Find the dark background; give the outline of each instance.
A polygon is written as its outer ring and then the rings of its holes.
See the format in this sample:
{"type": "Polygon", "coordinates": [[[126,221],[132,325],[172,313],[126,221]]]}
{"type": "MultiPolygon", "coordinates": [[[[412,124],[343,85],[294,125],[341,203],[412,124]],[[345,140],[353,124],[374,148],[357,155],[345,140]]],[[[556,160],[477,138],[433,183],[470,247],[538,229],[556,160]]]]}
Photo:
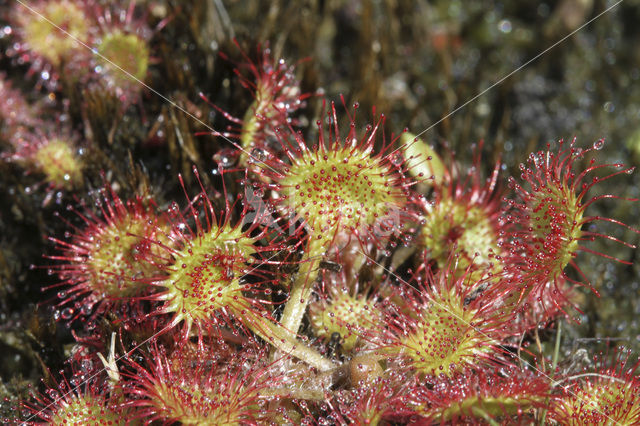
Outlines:
{"type": "MultiPolygon", "coordinates": [[[[197,112],[207,124],[221,130],[229,123],[197,96],[202,91],[215,105],[241,118],[253,99],[239,83],[232,70],[243,58],[232,40],[235,36],[244,52],[256,60],[259,45],[269,43],[273,56],[297,65],[303,91],[314,92],[321,88],[328,99],[338,101],[342,93],[348,106],[357,100],[361,125],[372,118],[372,108],[387,115],[385,130],[396,134],[406,127],[432,145],[468,165],[472,144],[484,139],[485,174],[500,157],[505,165],[501,180],[506,189],[506,176],[519,176],[518,167],[531,151],[545,148],[547,143],[576,137],[578,146],[588,147],[601,138],[607,139],[604,148],[595,154],[599,162],[638,164],[640,153],[640,1],[625,0],[499,84],[492,85],[616,3],[602,0],[570,0],[539,2],[505,1],[416,1],[394,0],[364,1],[236,1],[206,0],[191,2],[149,0],[151,24],[170,16],[169,23],[151,39],[153,61],[147,83],[180,105],[197,112]],[[491,89],[455,113],[448,114],[486,89],[491,89]],[[219,50],[229,55],[230,61],[218,57],[219,50]]],[[[56,201],[43,205],[46,191],[24,192],[42,179],[5,162],[0,171],[0,395],[10,398],[1,404],[5,413],[27,386],[42,376],[42,364],[58,368],[72,339],[67,329],[51,323],[52,311],[41,288],[54,282],[41,255],[53,249],[46,235],[62,236],[66,227],[53,213],[90,196],[91,190],[101,186],[100,169],[122,184],[123,197],[145,184],[157,198],[161,207],[174,200],[183,201],[176,178],[179,171],[187,175],[193,163],[203,170],[210,170],[231,145],[219,138],[190,136],[205,128],[170,107],[160,98],[146,91],[140,104],[130,107],[116,126],[115,141],[106,142],[100,123],[109,122],[108,113],[97,113],[93,129],[96,156],[86,159],[90,173],[83,191],[53,195],[56,201]],[[194,151],[179,150],[170,135],[179,128],[194,151]],[[143,165],[149,178],[134,177],[143,165]],[[159,116],[174,124],[157,125],[159,116]],[[127,168],[129,151],[136,166],[127,168]]],[[[631,267],[589,254],[581,254],[577,262],[600,294],[600,298],[585,289],[579,303],[585,314],[572,313],[581,321],[564,323],[563,354],[585,347],[591,354],[614,343],[640,350],[640,306],[637,252],[608,240],[584,243],[593,250],[636,263],[631,267]]],[[[3,54],[0,64],[7,75],[32,101],[48,96],[48,89],[38,86],[38,77],[25,78],[28,67],[3,54]]],[[[605,199],[592,206],[586,214],[612,217],[639,228],[640,203],[605,199]]],[[[639,197],[639,174],[619,176],[596,186],[590,195],[610,193],[623,197],[639,197]]],[[[77,87],[58,88],[58,99],[70,99],[67,112],[77,131],[83,133],[79,110],[88,101],[77,87]]],[[[598,222],[598,231],[637,244],[638,236],[623,227],[598,222]]],[[[314,96],[298,117],[301,123],[314,123],[323,103],[314,96]]],[[[11,24],[8,13],[13,2],[1,2],[2,26],[11,24]]],[[[553,347],[554,330],[541,334],[547,350],[553,347]]],[[[9,35],[0,38],[3,52],[14,42],[9,35]]],[[[46,106],[53,114],[61,109],[61,100],[46,106]]]]}

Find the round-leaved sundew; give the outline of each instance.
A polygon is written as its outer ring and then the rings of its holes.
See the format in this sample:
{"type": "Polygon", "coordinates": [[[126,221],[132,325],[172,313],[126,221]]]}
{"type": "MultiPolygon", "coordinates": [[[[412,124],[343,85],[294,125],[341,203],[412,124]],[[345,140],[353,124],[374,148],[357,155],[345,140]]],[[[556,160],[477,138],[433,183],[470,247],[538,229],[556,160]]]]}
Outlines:
{"type": "MultiPolygon", "coordinates": [[[[154,32],[147,24],[148,13],[145,6],[137,7],[135,2],[129,2],[127,7],[120,2],[113,2],[106,4],[94,3],[88,11],[97,23],[92,29],[92,36],[90,42],[93,52],[93,58],[90,66],[93,71],[92,78],[109,89],[126,105],[138,99],[140,90],[147,76],[149,66],[151,62],[151,50],[149,44],[154,32]]],[[[163,26],[165,22],[161,21],[156,30],[163,26]]]]}
{"type": "Polygon", "coordinates": [[[27,5],[23,2],[13,2],[9,18],[18,38],[16,43],[8,49],[7,54],[17,58],[20,62],[27,61],[31,64],[29,74],[39,74],[42,82],[52,89],[59,79],[65,77],[65,67],[69,62],[77,60],[79,56],[85,57],[88,53],[82,45],[87,42],[90,36],[91,20],[83,3],[69,0],[52,0],[48,1],[38,0],[27,5]]]}
{"type": "Polygon", "coordinates": [[[529,370],[525,370],[511,365],[505,365],[499,370],[480,368],[467,368],[450,377],[442,375],[432,382],[417,381],[407,389],[406,406],[432,424],[476,424],[489,419],[491,424],[498,422],[518,424],[529,418],[530,410],[547,407],[554,399],[549,381],[546,377],[540,376],[529,370]]]}
{"type": "Polygon", "coordinates": [[[490,177],[484,181],[481,177],[481,154],[482,143],[475,150],[473,166],[469,168],[466,176],[454,179],[455,170],[444,169],[443,178],[434,183],[435,200],[431,201],[422,198],[420,204],[423,209],[423,218],[421,230],[422,242],[426,247],[428,255],[441,268],[447,267],[452,254],[456,253],[456,275],[462,275],[470,266],[472,270],[470,276],[471,281],[476,281],[484,276],[501,274],[502,269],[504,230],[501,226],[500,215],[501,211],[500,198],[500,191],[496,190],[497,181],[500,164],[496,164],[490,177]]]}
{"type": "Polygon", "coordinates": [[[640,380],[637,374],[639,363],[629,364],[629,355],[621,351],[612,358],[606,357],[596,358],[596,372],[587,371],[582,374],[561,378],[556,384],[561,386],[562,393],[551,407],[549,416],[560,424],[575,426],[587,424],[592,425],[608,425],[612,424],[631,425],[640,424],[640,380]]]}
{"type": "Polygon", "coordinates": [[[621,198],[610,194],[597,195],[587,200],[587,193],[599,183],[618,175],[632,172],[634,168],[619,164],[596,164],[596,159],[591,159],[587,168],[579,173],[574,170],[574,163],[590,152],[601,149],[605,141],[597,141],[592,148],[584,150],[576,147],[574,138],[567,148],[560,140],[558,152],[548,150],[530,154],[527,166],[520,164],[522,185],[511,178],[508,185],[518,195],[516,200],[505,199],[506,207],[502,216],[506,226],[510,226],[505,247],[508,258],[506,262],[514,276],[520,284],[515,297],[524,305],[538,304],[550,299],[561,312],[569,302],[564,284],[566,282],[590,288],[597,293],[575,261],[578,251],[585,251],[626,264],[630,263],[603,253],[598,253],[585,246],[584,242],[599,237],[618,242],[631,248],[635,247],[612,236],[584,229],[585,225],[600,221],[622,225],[634,232],[638,231],[614,219],[600,216],[588,216],[584,213],[590,205],[602,199],[621,198]],[[603,168],[615,169],[601,177],[592,174],[603,168]],[[576,274],[566,274],[566,267],[570,265],[576,274]],[[546,292],[551,292],[551,297],[547,297],[546,292]]]}
{"type": "Polygon", "coordinates": [[[260,252],[275,250],[273,246],[258,246],[257,241],[265,237],[265,230],[259,231],[260,221],[250,222],[245,215],[235,224],[231,223],[231,208],[228,204],[221,215],[216,215],[213,204],[203,190],[189,205],[187,215],[181,213],[176,202],[168,209],[173,231],[172,246],[160,245],[162,252],[158,258],[148,260],[160,266],[164,274],[153,283],[159,290],[151,299],[162,302],[155,313],[172,315],[171,326],[183,325],[183,333],[186,338],[194,325],[201,329],[217,323],[217,314],[221,314],[224,323],[234,316],[246,325],[255,321],[262,322],[260,303],[244,295],[243,291],[259,286],[261,282],[250,284],[243,283],[247,275],[263,280],[268,279],[257,270],[258,258],[254,256],[260,252]],[[189,226],[190,218],[195,225],[189,226]]]}
{"type": "Polygon", "coordinates": [[[367,337],[376,348],[376,352],[387,359],[389,368],[415,371],[420,377],[445,375],[450,376],[469,366],[487,363],[501,358],[500,341],[513,334],[506,326],[515,315],[504,302],[509,293],[508,288],[511,284],[508,280],[486,280],[470,284],[467,274],[457,277],[450,267],[434,273],[427,267],[416,272],[413,279],[395,292],[396,297],[382,302],[385,327],[367,337]]]}
{"type": "Polygon", "coordinates": [[[351,295],[347,292],[336,290],[328,298],[312,303],[309,308],[310,325],[315,335],[326,341],[331,340],[336,332],[339,336],[342,349],[348,352],[354,348],[363,329],[370,328],[378,319],[378,311],[374,308],[375,302],[364,295],[351,295]]]}
{"type": "Polygon", "coordinates": [[[93,312],[95,314],[117,304],[136,302],[136,297],[152,289],[149,282],[152,277],[159,273],[157,268],[146,260],[158,248],[148,243],[149,240],[167,240],[166,233],[168,228],[164,219],[156,214],[154,202],[138,197],[123,202],[111,188],[107,187],[102,191],[102,199],[99,203],[99,215],[88,208],[81,212],[74,209],[84,224],[83,228],[66,221],[69,228],[64,240],[59,238],[50,238],[56,245],[57,254],[45,256],[60,263],[47,267],[60,277],[61,282],[48,288],[57,288],[63,317],[66,320],[93,312]]]}
{"type": "Polygon", "coordinates": [[[43,394],[35,394],[36,403],[23,402],[23,406],[31,414],[25,424],[45,424],[57,426],[74,425],[107,425],[120,426],[138,424],[131,421],[132,410],[123,405],[123,389],[118,386],[111,386],[106,384],[102,376],[95,375],[78,385],[73,385],[64,379],[58,383],[53,380],[55,386],[46,388],[43,394]],[[41,421],[32,421],[36,419],[41,421]]]}
{"type": "Polygon", "coordinates": [[[32,129],[24,127],[20,127],[10,135],[10,140],[13,147],[13,152],[6,156],[9,160],[23,166],[28,174],[35,173],[43,175],[49,193],[47,199],[51,198],[53,190],[64,189],[68,191],[81,188],[83,184],[85,165],[84,150],[77,142],[77,137],[65,126],[58,123],[41,123],[41,127],[32,129]]]}
{"type": "MultiPolygon", "coordinates": [[[[231,123],[224,132],[213,132],[213,136],[221,136],[239,141],[238,164],[244,167],[250,166],[256,162],[260,163],[266,156],[282,154],[281,149],[278,145],[275,129],[281,127],[290,125],[297,126],[298,120],[293,116],[297,111],[305,106],[306,100],[311,94],[302,92],[296,76],[296,65],[290,65],[283,59],[274,59],[270,47],[258,48],[258,60],[254,62],[236,42],[243,59],[234,70],[239,79],[241,85],[252,92],[254,100],[246,111],[242,119],[235,117],[209,101],[202,95],[205,100],[228,119],[231,123]],[[248,70],[249,75],[244,74],[248,70]]],[[[225,54],[219,53],[222,58],[230,60],[225,54]]],[[[219,156],[225,159],[229,157],[219,156]]]]}
{"type": "MultiPolygon", "coordinates": [[[[278,384],[278,380],[271,375],[268,368],[256,356],[254,351],[252,356],[244,352],[237,352],[228,363],[211,361],[211,353],[201,352],[198,359],[206,359],[206,362],[195,362],[191,355],[179,351],[168,356],[160,349],[152,349],[146,367],[133,363],[133,384],[129,389],[134,398],[129,399],[131,406],[136,408],[133,417],[142,419],[146,422],[180,423],[186,425],[225,425],[258,424],[259,420],[269,415],[268,401],[275,398],[266,396],[268,389],[278,384]]],[[[263,360],[267,353],[262,353],[263,360]]]]}
{"type": "Polygon", "coordinates": [[[333,103],[327,117],[331,123],[326,134],[323,124],[318,120],[319,140],[310,148],[300,134],[292,131],[290,139],[283,130],[276,131],[285,154],[284,158],[272,158],[264,163],[260,172],[274,184],[264,185],[269,189],[275,189],[277,194],[274,201],[283,214],[294,216],[304,221],[309,236],[303,260],[282,318],[283,325],[296,332],[306,308],[318,271],[317,264],[331,250],[347,244],[350,239],[357,238],[365,248],[371,244],[381,245],[391,237],[402,232],[409,216],[408,211],[409,188],[414,182],[405,176],[403,154],[388,151],[393,144],[384,144],[378,152],[374,153],[377,137],[384,119],[382,115],[375,125],[368,125],[359,138],[354,115],[349,117],[349,132],[342,138],[339,130],[335,107],[333,103]]]}
{"type": "Polygon", "coordinates": [[[33,160],[37,168],[46,176],[46,180],[54,187],[59,188],[72,189],[79,186],[82,182],[84,166],[80,156],[77,153],[77,149],[66,139],[49,139],[46,143],[40,144],[34,154],[33,160]]]}
{"type": "MultiPolygon", "coordinates": [[[[276,253],[282,251],[284,246],[274,240],[273,231],[262,222],[271,218],[264,211],[253,217],[246,203],[237,223],[231,224],[233,207],[227,202],[221,215],[216,215],[214,206],[201,184],[202,191],[189,204],[186,217],[175,203],[170,208],[172,228],[171,246],[158,244],[162,252],[149,258],[149,262],[159,267],[164,273],[151,283],[159,290],[147,298],[160,303],[152,315],[169,315],[172,319],[164,331],[173,329],[182,323],[182,339],[186,341],[191,335],[192,327],[196,327],[199,338],[218,333],[221,327],[228,326],[235,330],[250,330],[264,340],[291,355],[302,359],[322,370],[330,369],[332,364],[314,350],[297,342],[294,334],[273,319],[260,296],[261,292],[271,292],[268,286],[273,280],[273,274],[262,267],[268,263],[278,263],[273,258],[276,253]],[[271,257],[265,257],[265,253],[271,253],[271,257]]],[[[198,171],[194,170],[199,181],[198,171]]],[[[185,187],[180,175],[181,185],[185,187]]]]}

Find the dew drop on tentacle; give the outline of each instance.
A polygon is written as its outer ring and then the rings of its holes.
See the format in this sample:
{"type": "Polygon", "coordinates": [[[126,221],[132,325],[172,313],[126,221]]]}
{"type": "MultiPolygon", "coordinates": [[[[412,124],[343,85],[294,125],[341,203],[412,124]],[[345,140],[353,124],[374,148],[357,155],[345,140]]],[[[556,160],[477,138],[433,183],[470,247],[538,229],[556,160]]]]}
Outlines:
{"type": "Polygon", "coordinates": [[[53,400],[56,400],[60,398],[60,395],[58,391],[54,389],[48,389],[44,392],[53,400]]]}
{"type": "Polygon", "coordinates": [[[72,318],[74,313],[75,313],[74,309],[70,308],[66,308],[61,311],[60,316],[63,320],[68,320],[72,318]]]}
{"type": "Polygon", "coordinates": [[[180,211],[178,203],[174,201],[175,202],[172,202],[167,211],[170,217],[174,218],[178,216],[180,211]]]}
{"type": "Polygon", "coordinates": [[[264,149],[257,147],[256,147],[251,150],[250,154],[251,160],[258,162],[263,162],[267,160],[270,157],[269,152],[264,149]]]}
{"type": "Polygon", "coordinates": [[[400,153],[396,153],[391,156],[390,160],[393,165],[397,167],[403,164],[404,160],[404,156],[400,153]]]}
{"type": "Polygon", "coordinates": [[[597,150],[601,150],[604,146],[605,142],[604,139],[601,139],[593,143],[593,149],[597,150]]]}

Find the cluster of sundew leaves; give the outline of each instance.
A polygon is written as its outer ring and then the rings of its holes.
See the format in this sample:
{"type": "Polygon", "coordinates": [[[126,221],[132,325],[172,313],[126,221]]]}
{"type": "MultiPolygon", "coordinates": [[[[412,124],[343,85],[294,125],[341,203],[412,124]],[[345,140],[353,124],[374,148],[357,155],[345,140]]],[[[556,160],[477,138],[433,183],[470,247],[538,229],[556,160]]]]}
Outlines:
{"type": "Polygon", "coordinates": [[[153,263],[143,261],[143,259],[159,255],[161,244],[170,244],[170,228],[165,218],[157,214],[155,205],[146,205],[142,199],[138,198],[124,202],[111,189],[105,188],[100,205],[100,215],[88,209],[85,213],[77,212],[83,223],[83,231],[75,235],[71,241],[50,238],[57,245],[58,253],[48,258],[64,262],[54,267],[63,283],[52,286],[61,289],[58,296],[66,306],[61,315],[67,319],[76,316],[77,310],[86,313],[93,311],[103,312],[132,298],[148,291],[148,281],[158,275],[158,269],[153,263]]]}
{"type": "MultiPolygon", "coordinates": [[[[468,181],[456,182],[452,170],[430,179],[441,167],[431,150],[419,148],[420,157],[398,159],[394,138],[377,146],[383,120],[374,116],[375,124],[365,129],[350,115],[346,137],[340,138],[338,114],[332,104],[327,139],[321,122],[318,143],[306,140],[292,128],[287,116],[306,100],[290,77],[291,68],[271,64],[266,53],[262,63],[249,65],[256,79],[269,74],[282,84],[248,84],[259,104],[250,106],[239,137],[264,138],[258,148],[269,152],[264,161],[254,161],[247,180],[255,179],[271,209],[265,216],[295,221],[293,236],[266,237],[265,229],[283,229],[247,219],[247,209],[230,226],[233,210],[227,203],[218,216],[204,186],[196,200],[189,200],[183,214],[155,213],[135,198],[123,203],[114,195],[101,211],[78,214],[85,223],[71,232],[72,242],[59,241],[56,271],[67,290],[62,302],[78,301],[80,293],[107,300],[111,305],[136,304],[151,317],[165,319],[152,333],[165,335],[170,358],[147,349],[148,359],[108,363],[108,385],[94,385],[87,394],[79,389],[51,399],[44,410],[34,409],[33,413],[46,420],[65,418],[79,422],[95,420],[105,414],[105,421],[123,422],[124,416],[110,418],[111,400],[139,420],[242,423],[266,415],[298,422],[305,415],[344,421],[401,422],[419,415],[426,419],[479,421],[536,419],[539,400],[570,398],[543,387],[510,388],[509,378],[492,378],[495,388],[476,381],[458,392],[454,379],[465,381],[479,370],[486,378],[505,373],[497,366],[515,362],[500,346],[515,345],[513,331],[506,328],[510,320],[520,320],[536,301],[527,298],[551,287],[557,293],[566,268],[589,235],[580,226],[601,218],[585,216],[583,198],[592,185],[580,188],[573,166],[585,152],[550,148],[540,155],[553,159],[522,174],[531,188],[519,191],[523,202],[507,203],[501,212],[512,216],[498,221],[494,183],[483,189],[477,162],[468,181]],[[239,366],[228,360],[204,371],[180,360],[180,346],[194,343],[213,352],[208,339],[230,340],[238,356],[244,350],[242,344],[260,337],[260,352],[276,360],[272,366],[247,356],[239,366]],[[392,247],[405,232],[418,236],[417,272],[388,269],[376,249],[392,247]],[[317,272],[329,264],[334,270],[349,269],[351,275],[339,286],[329,289],[330,298],[305,308],[310,298],[316,298],[321,283],[328,288],[336,284],[317,272]],[[269,261],[256,254],[289,248],[303,248],[300,261],[269,261]],[[308,317],[311,326],[296,336],[300,320],[287,320],[290,305],[308,317]],[[263,411],[261,391],[269,382],[286,384],[268,395],[270,409],[263,411]],[[549,260],[532,275],[521,264],[530,256],[549,260]],[[252,291],[272,294],[276,288],[284,293],[286,301],[256,300],[252,291]],[[406,399],[426,380],[430,394],[418,403],[406,399]],[[277,275],[279,280],[244,280],[257,267],[258,277],[277,275]],[[355,242],[361,247],[337,258],[335,253],[355,242]],[[293,98],[289,108],[278,99],[284,89],[293,98]],[[344,368],[365,372],[342,381],[344,368]],[[479,228],[480,240],[466,237],[466,230],[479,228]],[[420,192],[413,187],[430,182],[433,188],[420,192]],[[318,369],[335,372],[335,378],[316,373],[318,369]],[[266,106],[275,106],[271,113],[255,112],[266,106]],[[273,382],[254,381],[265,373],[273,382]],[[286,265],[290,273],[272,274],[286,265]],[[286,304],[282,313],[271,304],[286,304]],[[544,237],[552,237],[552,245],[544,245],[544,237]],[[312,377],[301,381],[294,372],[312,377]],[[349,401],[356,402],[350,411],[344,407],[349,401]],[[198,323],[198,333],[191,333],[193,323],[198,323]],[[299,286],[303,297],[292,296],[299,286]],[[440,232],[445,244],[432,236],[440,232]],[[221,313],[226,321],[213,321],[221,313]]],[[[620,373],[617,395],[606,400],[635,422],[638,382],[620,373]]],[[[130,65],[129,38],[120,39],[113,50],[107,49],[110,39],[104,36],[105,56],[116,55],[135,76],[142,75],[139,64],[130,65]]],[[[537,383],[547,377],[527,371],[522,380],[537,383]]],[[[255,145],[240,143],[244,154],[254,157],[255,145]]],[[[543,312],[541,322],[548,323],[558,313],[543,312]]],[[[604,394],[615,394],[604,382],[598,382],[604,394]]],[[[581,389],[589,390],[595,382],[583,381],[581,389]]],[[[129,353],[120,339],[119,351],[129,353]]],[[[525,331],[538,325],[523,323],[525,331]]],[[[565,295],[555,305],[568,302],[565,295]]]]}
{"type": "MultiPolygon", "coordinates": [[[[14,43],[6,50],[7,56],[19,64],[30,63],[29,75],[36,74],[42,78],[36,86],[44,86],[51,91],[48,99],[56,99],[55,92],[63,92],[70,97],[79,95],[84,103],[88,96],[103,104],[114,98],[113,112],[119,115],[131,104],[140,100],[140,90],[147,75],[150,58],[148,41],[153,33],[144,19],[149,12],[141,13],[135,2],[118,1],[105,4],[99,1],[75,2],[67,0],[14,3],[7,15],[11,26],[11,34],[15,35],[14,43]]],[[[26,105],[11,93],[7,93],[10,109],[2,114],[4,139],[11,145],[11,152],[3,152],[3,157],[42,177],[49,191],[63,190],[67,191],[80,190],[84,185],[86,161],[84,155],[88,145],[71,125],[68,104],[62,109],[57,105],[51,110],[41,111],[31,105],[26,105]]],[[[51,192],[46,201],[53,197],[51,192]]],[[[82,108],[89,108],[83,103],[82,108]]]]}
{"type": "Polygon", "coordinates": [[[79,188],[82,184],[84,164],[82,160],[81,151],[77,145],[77,138],[66,123],[54,122],[40,118],[41,111],[38,107],[27,103],[20,91],[11,88],[11,83],[0,76],[1,81],[0,85],[3,97],[6,103],[0,115],[1,128],[0,135],[11,144],[11,150],[2,152],[2,158],[25,168],[29,172],[43,177],[48,189],[62,189],[69,191],[79,188]]]}
{"type": "Polygon", "coordinates": [[[639,363],[630,360],[630,351],[619,350],[612,355],[600,354],[593,359],[596,366],[594,373],[585,369],[583,373],[586,378],[582,381],[574,382],[574,378],[563,378],[554,384],[562,389],[562,396],[553,401],[554,406],[550,413],[552,418],[562,424],[576,425],[585,424],[637,424],[640,414],[640,402],[635,394],[640,386],[637,371],[639,363]]]}
{"type": "MultiPolygon", "coordinates": [[[[506,326],[519,312],[515,298],[522,293],[516,271],[507,262],[500,273],[479,279],[474,277],[472,263],[460,263],[456,243],[466,243],[464,239],[450,245],[451,252],[444,267],[433,262],[428,241],[422,255],[422,265],[408,282],[386,283],[387,287],[402,284],[401,300],[385,297],[381,303],[372,303],[371,309],[381,310],[381,317],[357,318],[365,324],[352,328],[361,335],[355,341],[340,327],[332,329],[331,335],[338,334],[341,356],[346,364],[360,351],[371,351],[382,368],[370,369],[376,377],[365,377],[349,385],[355,390],[395,376],[390,373],[401,371],[406,376],[388,386],[406,386],[403,381],[457,376],[476,368],[489,374],[499,363],[508,364],[513,362],[499,347],[515,334],[506,326]]],[[[86,250],[93,251],[81,264],[98,261],[98,270],[103,271],[107,258],[122,259],[127,253],[113,253],[113,242],[136,237],[145,246],[155,246],[156,250],[146,250],[138,260],[158,268],[159,276],[148,281],[150,286],[164,288],[145,299],[160,304],[150,314],[173,316],[163,333],[185,322],[184,332],[173,335],[178,342],[191,340],[191,325],[196,322],[200,329],[195,337],[202,348],[216,312],[229,313],[252,332],[273,345],[277,358],[287,353],[321,370],[328,368],[312,360],[311,352],[294,352],[295,345],[303,345],[286,326],[278,331],[278,321],[267,318],[261,329],[254,328],[261,313],[252,311],[259,303],[249,303],[239,282],[258,249],[257,242],[264,234],[249,235],[263,223],[252,221],[250,230],[243,230],[244,208],[239,225],[229,226],[230,210],[228,203],[219,219],[203,187],[203,192],[186,208],[187,214],[168,214],[171,232],[149,219],[150,232],[130,226],[122,236],[109,236],[109,229],[128,220],[130,213],[115,196],[113,202],[118,213],[101,213],[107,218],[85,222],[107,234],[107,241],[99,240],[86,250]],[[287,345],[274,343],[278,339],[294,346],[287,352],[287,345]],[[168,242],[163,243],[156,235],[163,235],[168,242]]],[[[304,224],[294,238],[309,238],[305,250],[312,250],[314,241],[321,240],[325,248],[339,239],[354,239],[362,250],[355,251],[369,258],[366,235],[378,218],[379,201],[360,197],[357,186],[344,191],[330,182],[353,176],[369,191],[384,191],[389,197],[394,189],[383,178],[392,172],[377,168],[375,161],[392,161],[379,154],[373,157],[370,129],[360,143],[348,148],[352,155],[340,157],[345,170],[329,165],[329,170],[313,168],[315,161],[327,161],[333,154],[344,151],[337,131],[326,149],[321,136],[318,146],[309,149],[295,133],[300,152],[310,152],[311,178],[304,178],[302,170],[295,167],[296,155],[268,164],[269,168],[280,167],[280,176],[271,175],[281,189],[283,184],[305,186],[308,191],[319,191],[323,196],[302,198],[319,210],[334,202],[349,205],[346,212],[335,209],[337,215],[346,214],[326,222],[326,228],[316,229],[314,225],[323,220],[322,211],[294,203],[292,207],[304,224]],[[315,180],[326,174],[324,181],[323,190],[315,180]],[[291,183],[286,180],[291,174],[300,180],[291,183]]],[[[144,373],[148,378],[136,392],[145,402],[136,402],[133,407],[143,407],[148,418],[161,420],[174,419],[190,425],[210,419],[236,423],[246,416],[257,395],[242,396],[243,388],[225,384],[224,395],[219,387],[228,380],[222,376],[209,383],[189,382],[192,377],[200,381],[197,369],[189,374],[188,366],[179,365],[180,381],[170,377],[176,372],[155,369],[144,373]]],[[[473,395],[449,410],[441,408],[440,419],[530,416],[533,403],[554,396],[545,389],[532,396],[503,394],[499,385],[496,391],[471,389],[473,395]]],[[[312,321],[312,333],[321,338],[327,335],[319,325],[335,317],[346,323],[355,322],[354,311],[369,309],[368,302],[356,298],[343,302],[345,294],[336,294],[332,303],[319,303],[311,310],[322,319],[312,321]]],[[[375,420],[401,418],[409,413],[433,417],[429,401],[417,406],[406,403],[402,392],[391,391],[395,400],[383,412],[359,413],[375,420]]],[[[111,297],[125,299],[127,295],[114,286],[106,285],[100,280],[102,296],[111,289],[111,297]]],[[[93,416],[93,408],[73,409],[75,415],[93,416]]],[[[401,177],[390,181],[406,192],[409,186],[401,177]]],[[[496,243],[483,247],[491,253],[500,243],[495,231],[496,243]]],[[[566,250],[572,250],[576,236],[569,235],[566,250]]],[[[212,327],[236,327],[232,319],[212,327]]],[[[549,266],[563,270],[568,261],[561,257],[561,263],[549,266]]],[[[63,265],[62,276],[73,271],[73,266],[63,265]]],[[[62,259],[72,265],[77,259],[66,255],[62,259]]],[[[451,220],[460,221],[456,210],[451,210],[451,220]]],[[[495,218],[488,217],[494,229],[500,227],[495,218]]],[[[93,242],[95,230],[90,229],[87,240],[93,242]]],[[[107,273],[117,278],[132,279],[117,273],[107,273]]],[[[397,200],[396,207],[404,207],[406,200],[397,200]]],[[[326,360],[339,368],[339,360],[326,360]]],[[[402,177],[403,170],[399,168],[393,172],[402,177]]],[[[523,230],[512,231],[520,239],[523,230]]],[[[331,251],[322,255],[331,260],[331,251]]],[[[286,303],[299,303],[290,297],[286,303]]],[[[281,205],[286,197],[274,201],[281,205]]],[[[312,290],[313,282],[304,281],[312,290]]],[[[389,212],[380,209],[383,218],[389,212]]],[[[292,397],[285,391],[284,399],[292,397]]],[[[78,245],[71,250],[81,251],[78,245]]]]}
{"type": "Polygon", "coordinates": [[[137,99],[141,84],[146,79],[150,58],[149,41],[153,33],[146,22],[147,10],[136,7],[136,2],[119,1],[107,3],[98,1],[76,2],[69,0],[39,1],[22,4],[18,3],[10,11],[9,17],[18,38],[7,54],[31,62],[31,72],[40,73],[46,85],[53,89],[58,89],[58,83],[68,86],[80,83],[87,89],[92,90],[94,86],[105,88],[116,95],[125,107],[137,99]]]}

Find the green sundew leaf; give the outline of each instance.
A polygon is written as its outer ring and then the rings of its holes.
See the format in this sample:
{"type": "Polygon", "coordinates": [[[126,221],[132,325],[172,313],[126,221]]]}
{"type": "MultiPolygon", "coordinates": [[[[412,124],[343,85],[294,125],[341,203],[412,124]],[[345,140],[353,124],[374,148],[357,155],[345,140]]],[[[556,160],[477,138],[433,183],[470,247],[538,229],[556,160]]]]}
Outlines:
{"type": "Polygon", "coordinates": [[[402,149],[407,160],[409,172],[412,176],[417,177],[422,173],[422,177],[426,177],[425,183],[433,185],[441,185],[444,179],[446,172],[445,166],[440,157],[433,148],[412,133],[405,132],[400,139],[402,149]]]}

